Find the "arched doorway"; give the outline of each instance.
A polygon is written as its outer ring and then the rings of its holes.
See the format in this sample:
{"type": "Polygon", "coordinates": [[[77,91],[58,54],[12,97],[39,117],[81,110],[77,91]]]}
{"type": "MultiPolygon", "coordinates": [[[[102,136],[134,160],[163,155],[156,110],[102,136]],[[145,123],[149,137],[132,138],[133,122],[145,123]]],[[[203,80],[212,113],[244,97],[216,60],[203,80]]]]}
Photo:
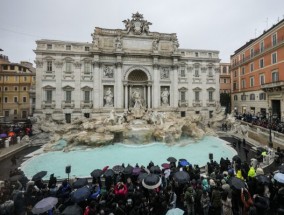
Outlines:
{"type": "Polygon", "coordinates": [[[150,108],[151,104],[151,82],[146,72],[140,69],[135,69],[130,72],[126,78],[125,89],[125,108],[144,108],[142,109],[150,108]]]}

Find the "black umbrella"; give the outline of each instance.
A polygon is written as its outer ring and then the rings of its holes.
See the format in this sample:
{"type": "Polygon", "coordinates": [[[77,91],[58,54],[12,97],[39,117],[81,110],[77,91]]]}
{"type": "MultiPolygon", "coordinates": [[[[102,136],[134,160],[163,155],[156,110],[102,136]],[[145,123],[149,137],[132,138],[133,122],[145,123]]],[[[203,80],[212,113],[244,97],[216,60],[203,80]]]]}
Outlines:
{"type": "Polygon", "coordinates": [[[122,172],[123,174],[128,175],[132,174],[132,172],[134,168],[130,165],[128,163],[128,165],[122,172]]]}
{"type": "Polygon", "coordinates": [[[175,172],[173,176],[174,180],[180,184],[184,184],[188,182],[189,182],[190,178],[189,174],[187,172],[183,171],[177,171],[179,172],[175,172]]]}
{"type": "Polygon", "coordinates": [[[150,173],[156,174],[160,174],[161,172],[161,171],[160,167],[156,165],[157,166],[152,166],[150,169],[150,173]]]}
{"type": "Polygon", "coordinates": [[[173,157],[169,157],[167,160],[167,161],[172,162],[176,162],[177,160],[177,159],[173,157]]]}
{"type": "Polygon", "coordinates": [[[84,201],[91,195],[91,192],[89,188],[85,186],[85,187],[80,188],[70,194],[71,200],[76,203],[84,201]]]}
{"type": "Polygon", "coordinates": [[[158,175],[154,174],[150,174],[148,175],[143,179],[142,183],[143,187],[147,188],[148,189],[153,189],[158,188],[161,184],[161,179],[158,175]]]}
{"type": "Polygon", "coordinates": [[[148,176],[148,173],[140,173],[137,179],[141,182],[142,182],[142,180],[148,176]]]}
{"type": "Polygon", "coordinates": [[[74,215],[83,214],[83,210],[81,208],[78,204],[74,204],[74,205],[67,206],[63,211],[61,214],[64,215],[74,215]]]}
{"type": "Polygon", "coordinates": [[[72,186],[73,186],[73,188],[77,189],[83,187],[88,184],[88,180],[85,178],[80,178],[78,179],[74,182],[72,186]]]}
{"type": "Polygon", "coordinates": [[[113,177],[115,173],[112,169],[110,169],[106,170],[106,172],[104,174],[105,177],[113,177]]]}
{"type": "Polygon", "coordinates": [[[231,159],[237,163],[241,163],[241,158],[237,155],[236,155],[231,159]]]}
{"type": "Polygon", "coordinates": [[[117,165],[112,168],[116,175],[117,174],[118,174],[124,170],[124,167],[120,165],[117,165]]]}
{"type": "Polygon", "coordinates": [[[32,177],[32,181],[37,181],[42,179],[47,173],[47,171],[41,171],[37,173],[32,177]]]}
{"type": "Polygon", "coordinates": [[[279,172],[282,173],[284,173],[284,165],[281,165],[279,168],[279,172]]]}
{"type": "Polygon", "coordinates": [[[270,184],[270,180],[267,176],[263,175],[257,175],[255,178],[256,180],[262,184],[270,184]]]}
{"type": "Polygon", "coordinates": [[[242,188],[245,188],[245,182],[242,180],[236,177],[233,177],[229,179],[228,182],[228,183],[231,187],[232,188],[239,190],[242,188]]]}
{"type": "Polygon", "coordinates": [[[90,174],[92,177],[96,178],[100,177],[103,173],[103,171],[99,169],[97,169],[93,170],[90,174]]]}

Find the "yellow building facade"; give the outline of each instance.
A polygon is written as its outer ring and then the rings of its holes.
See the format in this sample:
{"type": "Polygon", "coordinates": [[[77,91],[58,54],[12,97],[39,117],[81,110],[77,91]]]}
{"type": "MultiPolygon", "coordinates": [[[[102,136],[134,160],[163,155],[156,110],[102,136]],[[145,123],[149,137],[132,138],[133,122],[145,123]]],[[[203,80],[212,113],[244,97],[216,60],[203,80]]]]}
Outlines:
{"type": "Polygon", "coordinates": [[[0,115],[4,117],[4,121],[9,122],[15,120],[25,120],[34,113],[33,112],[35,101],[35,73],[31,63],[26,62],[16,63],[10,63],[7,56],[3,55],[0,55],[0,115]]]}

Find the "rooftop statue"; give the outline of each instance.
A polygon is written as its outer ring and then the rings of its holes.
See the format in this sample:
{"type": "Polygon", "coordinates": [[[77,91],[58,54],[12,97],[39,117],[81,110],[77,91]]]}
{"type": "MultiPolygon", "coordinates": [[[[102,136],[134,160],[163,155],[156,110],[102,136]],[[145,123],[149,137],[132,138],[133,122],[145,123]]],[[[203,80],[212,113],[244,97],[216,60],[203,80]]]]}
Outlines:
{"type": "Polygon", "coordinates": [[[123,22],[125,25],[126,31],[127,33],[131,32],[135,34],[139,35],[143,33],[149,34],[149,25],[152,25],[152,23],[147,21],[148,20],[144,20],[143,15],[137,12],[138,13],[133,14],[131,20],[129,19],[124,20],[123,22]]]}

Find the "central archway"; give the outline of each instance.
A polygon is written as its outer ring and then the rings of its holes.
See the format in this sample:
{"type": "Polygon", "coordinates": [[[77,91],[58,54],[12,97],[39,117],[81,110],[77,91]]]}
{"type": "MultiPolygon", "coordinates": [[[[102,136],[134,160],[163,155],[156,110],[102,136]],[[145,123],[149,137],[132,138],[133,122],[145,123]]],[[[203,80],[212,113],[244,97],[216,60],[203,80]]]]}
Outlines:
{"type": "Polygon", "coordinates": [[[125,77],[125,108],[129,109],[134,108],[141,108],[145,109],[150,108],[151,104],[151,84],[149,72],[143,68],[132,68],[132,69],[128,71],[125,77]]]}

